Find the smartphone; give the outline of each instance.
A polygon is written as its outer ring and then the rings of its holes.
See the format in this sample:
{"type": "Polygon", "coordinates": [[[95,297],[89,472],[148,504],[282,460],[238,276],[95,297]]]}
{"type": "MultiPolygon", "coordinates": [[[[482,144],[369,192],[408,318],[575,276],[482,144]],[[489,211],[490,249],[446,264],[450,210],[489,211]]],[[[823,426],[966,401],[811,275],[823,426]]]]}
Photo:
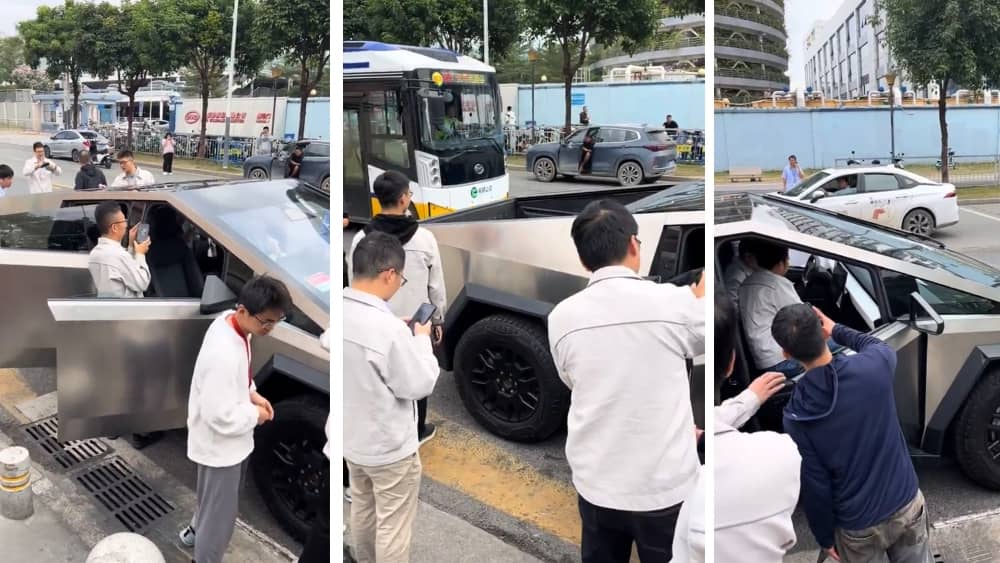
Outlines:
{"type": "Polygon", "coordinates": [[[49,168],[51,165],[51,163],[47,161],[43,163],[42,168],[49,168]]]}
{"type": "Polygon", "coordinates": [[[420,306],[416,312],[411,318],[407,325],[412,329],[416,324],[425,324],[430,321],[437,310],[437,307],[429,303],[425,303],[420,306]]]}
{"type": "Polygon", "coordinates": [[[148,223],[140,223],[137,233],[136,242],[140,243],[144,243],[149,239],[150,227],[148,223]]]}

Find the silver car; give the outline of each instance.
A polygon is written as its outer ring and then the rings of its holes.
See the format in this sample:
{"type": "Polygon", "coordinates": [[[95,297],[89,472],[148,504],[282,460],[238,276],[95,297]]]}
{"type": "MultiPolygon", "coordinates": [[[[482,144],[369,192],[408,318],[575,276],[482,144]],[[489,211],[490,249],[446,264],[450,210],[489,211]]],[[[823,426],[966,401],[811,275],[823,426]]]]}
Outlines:
{"type": "MultiPolygon", "coordinates": [[[[933,239],[885,227],[772,195],[720,194],[716,196],[715,233],[717,282],[734,257],[736,240],[762,239],[790,247],[793,266],[788,277],[794,282],[802,300],[820,308],[835,321],[881,339],[897,350],[898,362],[894,386],[896,405],[902,429],[911,447],[933,455],[953,455],[967,476],[984,487],[1000,489],[1000,270],[948,249],[933,239]]],[[[732,385],[723,388],[736,394],[759,374],[744,341],[738,344],[738,359],[732,385]]],[[[765,429],[780,430],[781,410],[791,391],[787,391],[771,400],[759,412],[758,421],[765,429]]]]}
{"type": "Polygon", "coordinates": [[[81,129],[69,129],[60,131],[43,143],[46,157],[70,158],[73,162],[79,162],[79,153],[86,150],[94,154],[103,154],[110,150],[110,140],[94,131],[81,129]]]}
{"type": "Polygon", "coordinates": [[[580,174],[579,168],[584,140],[589,134],[595,142],[588,175],[616,178],[622,186],[629,187],[658,181],[662,176],[672,174],[676,168],[676,144],[662,127],[622,125],[604,125],[579,128],[561,142],[532,145],[528,150],[526,158],[527,170],[533,173],[536,179],[543,182],[551,182],[560,175],[571,178],[580,174]]]}
{"type": "Polygon", "coordinates": [[[329,353],[320,346],[320,335],[330,322],[329,228],[329,195],[296,180],[259,181],[209,181],[159,185],[128,192],[65,191],[27,196],[9,196],[0,200],[0,307],[7,322],[18,327],[0,339],[0,367],[57,366],[58,438],[63,441],[185,427],[188,392],[194,365],[206,329],[216,315],[233,306],[241,286],[255,274],[267,273],[284,281],[296,306],[268,337],[252,339],[254,376],[260,392],[271,400],[276,412],[275,421],[257,428],[251,466],[264,499],[279,522],[294,536],[305,537],[315,516],[311,501],[319,491],[329,466],[322,451],[326,440],[324,428],[329,406],[329,353]],[[98,238],[93,214],[98,203],[109,200],[120,202],[130,225],[148,223],[153,244],[147,257],[153,279],[144,299],[97,299],[87,264],[88,254],[98,238]]]}

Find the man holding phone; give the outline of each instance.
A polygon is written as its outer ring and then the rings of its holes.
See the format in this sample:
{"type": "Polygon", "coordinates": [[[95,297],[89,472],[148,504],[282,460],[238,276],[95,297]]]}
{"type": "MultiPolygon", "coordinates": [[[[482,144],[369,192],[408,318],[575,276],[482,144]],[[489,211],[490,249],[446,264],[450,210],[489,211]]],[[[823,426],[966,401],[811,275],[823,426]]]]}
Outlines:
{"type": "Polygon", "coordinates": [[[62,170],[58,165],[46,158],[44,144],[36,141],[33,145],[34,156],[27,160],[22,170],[22,174],[28,178],[29,188],[29,194],[49,193],[53,192],[52,175],[61,175],[62,170]]]}
{"type": "Polygon", "coordinates": [[[99,298],[142,298],[151,281],[151,274],[145,258],[151,244],[147,229],[144,237],[140,237],[140,224],[128,229],[128,223],[120,203],[109,200],[98,205],[95,212],[95,217],[101,236],[97,244],[91,252],[88,263],[99,298]],[[131,250],[126,250],[121,244],[128,232],[131,250]]]}
{"type": "MultiPolygon", "coordinates": [[[[389,171],[377,177],[372,188],[383,210],[356,236],[353,245],[354,249],[364,237],[374,232],[382,232],[395,237],[400,241],[406,254],[405,268],[402,272],[405,282],[398,292],[389,300],[389,307],[397,317],[412,316],[422,304],[431,304],[436,308],[431,318],[433,329],[433,343],[439,346],[443,340],[443,320],[447,300],[440,251],[435,236],[428,230],[419,226],[418,218],[406,214],[411,205],[412,194],[408,178],[397,171],[389,171]]],[[[435,436],[436,429],[434,425],[426,422],[427,398],[423,397],[418,403],[418,419],[417,428],[421,445],[435,436]]]]}
{"type": "Polygon", "coordinates": [[[422,467],[418,450],[414,401],[430,395],[440,372],[431,344],[431,324],[415,322],[408,327],[409,318],[400,320],[388,303],[407,281],[403,274],[407,254],[398,238],[382,232],[373,232],[357,242],[352,253],[352,285],[343,292],[344,439],[343,454],[349,466],[352,501],[350,517],[354,548],[359,562],[409,561],[412,525],[417,511],[422,467]]]}

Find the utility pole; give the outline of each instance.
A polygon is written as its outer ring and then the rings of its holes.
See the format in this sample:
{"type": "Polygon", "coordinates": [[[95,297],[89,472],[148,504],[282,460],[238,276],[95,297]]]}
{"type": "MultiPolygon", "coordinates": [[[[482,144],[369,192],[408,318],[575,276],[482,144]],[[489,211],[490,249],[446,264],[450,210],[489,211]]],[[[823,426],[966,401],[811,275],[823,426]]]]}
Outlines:
{"type": "Polygon", "coordinates": [[[228,164],[230,155],[230,136],[231,114],[231,103],[233,87],[235,67],[235,57],[236,39],[238,15],[239,0],[235,0],[233,16],[232,32],[231,49],[228,70],[228,80],[227,97],[225,117],[225,129],[224,144],[223,169],[228,168],[228,164]]]}
{"type": "Polygon", "coordinates": [[[484,22],[484,32],[483,41],[484,63],[488,65],[489,63],[489,42],[488,19],[488,0],[483,0],[484,22]]]}

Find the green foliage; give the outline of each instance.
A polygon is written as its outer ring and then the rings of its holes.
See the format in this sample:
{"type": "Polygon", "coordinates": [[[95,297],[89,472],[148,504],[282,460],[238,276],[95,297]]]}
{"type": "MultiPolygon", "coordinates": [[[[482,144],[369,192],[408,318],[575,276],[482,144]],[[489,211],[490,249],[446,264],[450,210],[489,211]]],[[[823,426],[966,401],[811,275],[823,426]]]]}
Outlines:
{"type": "Polygon", "coordinates": [[[16,36],[0,38],[0,83],[5,82],[12,82],[12,74],[15,68],[25,63],[24,50],[24,42],[20,37],[16,36]]]}

